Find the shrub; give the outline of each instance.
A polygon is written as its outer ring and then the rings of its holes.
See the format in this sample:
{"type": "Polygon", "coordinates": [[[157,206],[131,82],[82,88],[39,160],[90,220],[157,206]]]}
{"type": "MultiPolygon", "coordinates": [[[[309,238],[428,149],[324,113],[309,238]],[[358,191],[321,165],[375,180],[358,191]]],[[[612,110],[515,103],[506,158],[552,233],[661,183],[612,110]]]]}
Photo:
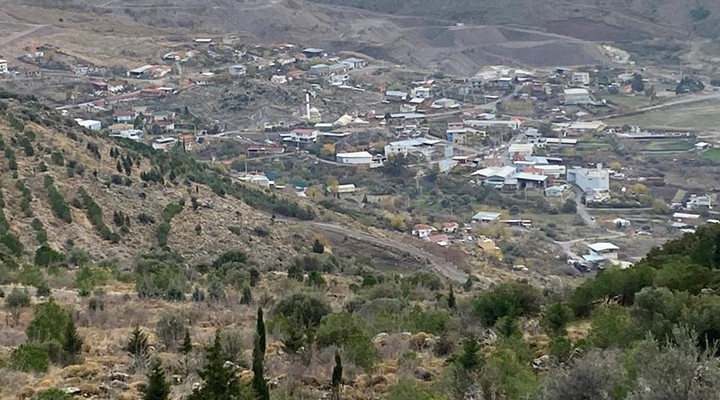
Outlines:
{"type": "Polygon", "coordinates": [[[62,195],[58,192],[54,185],[53,177],[46,175],[44,179],[44,184],[47,191],[54,214],[60,219],[68,223],[72,223],[72,218],[70,210],[62,195]]]}
{"type": "Polygon", "coordinates": [[[182,317],[175,313],[169,313],[163,315],[158,322],[156,326],[156,331],[158,339],[165,345],[167,349],[171,351],[175,349],[183,338],[186,328],[182,317]]]}
{"type": "Polygon", "coordinates": [[[49,357],[45,348],[39,345],[29,344],[22,344],[11,352],[11,364],[14,369],[25,372],[47,372],[49,365],[49,357]]]}
{"type": "Polygon", "coordinates": [[[518,282],[513,283],[505,283],[488,290],[480,295],[475,299],[475,312],[480,318],[483,323],[487,325],[494,325],[499,318],[506,317],[530,316],[535,315],[540,311],[541,298],[538,290],[534,287],[526,283],[518,282]]]}

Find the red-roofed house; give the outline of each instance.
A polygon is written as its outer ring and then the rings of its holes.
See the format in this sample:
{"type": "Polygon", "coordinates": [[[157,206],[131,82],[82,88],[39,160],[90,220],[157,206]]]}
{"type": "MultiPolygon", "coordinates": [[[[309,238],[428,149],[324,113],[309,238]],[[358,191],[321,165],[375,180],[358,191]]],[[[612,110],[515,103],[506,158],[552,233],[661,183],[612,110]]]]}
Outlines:
{"type": "Polygon", "coordinates": [[[113,118],[115,122],[129,122],[134,121],[138,114],[131,110],[116,110],[113,114],[113,118]]]}
{"type": "Polygon", "coordinates": [[[435,228],[429,225],[425,224],[417,224],[413,226],[412,235],[421,238],[426,238],[430,236],[430,234],[437,231],[435,228]]]}
{"type": "Polygon", "coordinates": [[[446,222],[442,224],[442,229],[444,233],[456,233],[459,229],[459,224],[456,222],[446,222]]]}

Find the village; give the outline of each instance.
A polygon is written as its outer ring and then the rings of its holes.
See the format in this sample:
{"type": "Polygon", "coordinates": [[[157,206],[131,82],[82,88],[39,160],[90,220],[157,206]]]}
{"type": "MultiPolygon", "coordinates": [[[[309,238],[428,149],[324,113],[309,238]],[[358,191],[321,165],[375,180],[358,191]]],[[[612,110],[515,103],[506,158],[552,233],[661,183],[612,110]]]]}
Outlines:
{"type": "Polygon", "coordinates": [[[90,65],[58,48],[29,44],[21,58],[0,60],[0,83],[19,91],[33,91],[38,82],[45,83],[45,93],[61,112],[74,118],[81,127],[117,138],[143,142],[162,152],[179,148],[206,162],[226,167],[235,178],[368,220],[369,225],[406,232],[408,236],[443,247],[456,246],[522,273],[532,267],[529,253],[517,250],[517,240],[541,232],[549,245],[560,247],[560,253],[544,251],[545,257],[583,273],[614,265],[631,266],[647,248],[628,249],[612,241],[647,241],[647,247],[693,230],[702,223],[718,223],[716,177],[701,170],[720,158],[715,131],[634,122],[633,117],[674,105],[713,100],[718,95],[698,77],[626,63],[603,66],[543,69],[523,69],[507,66],[489,66],[468,77],[449,77],[440,72],[393,64],[356,53],[335,53],[294,44],[252,45],[227,36],[198,38],[169,49],[150,64],[129,65],[124,68],[90,65]],[[696,165],[696,173],[673,170],[672,165],[696,165]]]}

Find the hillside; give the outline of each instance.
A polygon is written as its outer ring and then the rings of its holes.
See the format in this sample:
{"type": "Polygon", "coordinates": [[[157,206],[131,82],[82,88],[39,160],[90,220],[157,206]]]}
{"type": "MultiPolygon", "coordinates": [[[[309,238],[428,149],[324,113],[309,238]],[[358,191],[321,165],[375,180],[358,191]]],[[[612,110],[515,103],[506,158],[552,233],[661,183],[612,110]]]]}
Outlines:
{"type": "Polygon", "coordinates": [[[312,0],[322,3],[354,7],[383,13],[443,19],[476,24],[491,24],[540,27],[552,32],[589,40],[616,40],[625,33],[625,40],[638,39],[638,35],[648,35],[665,37],[692,34],[704,37],[716,37],[720,32],[717,27],[717,22],[720,17],[720,4],[714,1],[706,0],[689,3],[667,0],[649,2],[638,0],[633,1],[615,0],[592,1],[588,0],[547,0],[539,1],[517,0],[502,1],[488,0],[477,1],[463,0],[452,0],[439,4],[431,0],[395,1],[371,0],[312,0]]]}
{"type": "Polygon", "coordinates": [[[163,154],[130,142],[114,142],[82,130],[71,120],[64,118],[34,102],[4,101],[0,125],[0,136],[3,154],[1,182],[4,201],[3,212],[9,226],[9,233],[19,238],[27,254],[32,254],[45,240],[39,241],[37,231],[42,230],[46,233],[46,243],[52,248],[67,251],[79,249],[88,253],[93,260],[115,259],[123,265],[129,265],[143,252],[159,244],[162,239],[189,262],[208,260],[242,243],[251,243],[259,259],[270,261],[283,254],[293,255],[293,243],[279,238],[288,236],[288,223],[272,221],[272,215],[311,218],[313,211],[278,198],[272,199],[264,192],[232,183],[207,167],[192,161],[180,151],[163,154]],[[50,187],[55,188],[60,195],[54,202],[50,197],[50,187]],[[265,212],[251,207],[237,197],[252,202],[265,212]],[[66,216],[58,209],[60,201],[66,204],[66,216]]]}

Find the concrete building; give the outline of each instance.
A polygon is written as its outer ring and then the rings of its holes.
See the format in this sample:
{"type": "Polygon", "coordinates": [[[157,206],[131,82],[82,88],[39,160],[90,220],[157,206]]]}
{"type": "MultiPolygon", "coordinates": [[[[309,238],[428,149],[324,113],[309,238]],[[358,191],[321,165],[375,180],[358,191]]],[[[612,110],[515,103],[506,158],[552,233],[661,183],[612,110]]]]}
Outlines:
{"type": "Polygon", "coordinates": [[[284,134],[283,141],[294,143],[299,145],[302,144],[307,144],[316,142],[319,134],[319,131],[312,129],[295,129],[287,135],[284,134]]]}
{"type": "Polygon", "coordinates": [[[587,72],[573,72],[572,76],[571,77],[570,83],[575,86],[586,86],[590,84],[590,74],[587,72]]]}
{"type": "Polygon", "coordinates": [[[0,60],[0,74],[9,72],[8,71],[8,64],[7,60],[1,59],[0,60]]]}
{"type": "Polygon", "coordinates": [[[472,218],[473,222],[485,223],[489,223],[493,222],[498,221],[501,215],[500,213],[492,212],[488,212],[482,211],[475,214],[472,218]]]}
{"type": "Polygon", "coordinates": [[[386,157],[397,154],[408,154],[406,153],[417,151],[421,153],[428,153],[432,151],[431,148],[440,142],[440,140],[423,138],[414,138],[390,143],[384,147],[384,153],[386,157]]]}
{"type": "Polygon", "coordinates": [[[707,208],[709,209],[712,208],[712,201],[710,196],[706,195],[700,196],[692,194],[686,204],[686,208],[690,209],[707,208]]]}
{"type": "Polygon", "coordinates": [[[97,131],[101,130],[102,126],[102,125],[101,121],[93,120],[87,120],[79,119],[80,118],[74,120],[78,123],[78,125],[90,130],[97,131]]]}
{"type": "Polygon", "coordinates": [[[576,168],[568,169],[567,176],[567,181],[576,185],[585,193],[589,195],[595,195],[596,193],[609,192],[609,171],[603,168],[602,164],[598,164],[596,169],[576,168]]]}
{"type": "Polygon", "coordinates": [[[566,128],[566,136],[576,136],[590,134],[597,134],[601,133],[605,130],[606,126],[602,121],[576,121],[569,124],[566,128]]]}
{"type": "Polygon", "coordinates": [[[343,164],[362,165],[368,165],[372,164],[373,160],[373,155],[365,151],[360,152],[338,153],[336,155],[336,161],[343,164]]]}
{"type": "Polygon", "coordinates": [[[611,243],[607,242],[601,242],[599,243],[594,243],[588,245],[590,255],[596,257],[601,257],[605,259],[612,260],[617,260],[618,256],[617,252],[619,249],[619,247],[611,243]]]}
{"type": "Polygon", "coordinates": [[[240,64],[236,64],[229,67],[228,66],[228,71],[231,76],[246,76],[247,72],[247,69],[245,65],[240,64]]]}
{"type": "Polygon", "coordinates": [[[574,105],[593,104],[593,101],[588,90],[583,88],[571,88],[564,90],[562,98],[564,104],[569,105],[574,105]]]}
{"type": "Polygon", "coordinates": [[[366,60],[358,58],[351,57],[351,58],[344,59],[340,61],[340,63],[346,65],[348,69],[359,69],[364,68],[367,64],[366,60]]]}
{"type": "Polygon", "coordinates": [[[532,156],[534,149],[534,145],[530,143],[512,143],[508,149],[508,153],[511,157],[517,154],[521,155],[526,158],[532,156]]]}

